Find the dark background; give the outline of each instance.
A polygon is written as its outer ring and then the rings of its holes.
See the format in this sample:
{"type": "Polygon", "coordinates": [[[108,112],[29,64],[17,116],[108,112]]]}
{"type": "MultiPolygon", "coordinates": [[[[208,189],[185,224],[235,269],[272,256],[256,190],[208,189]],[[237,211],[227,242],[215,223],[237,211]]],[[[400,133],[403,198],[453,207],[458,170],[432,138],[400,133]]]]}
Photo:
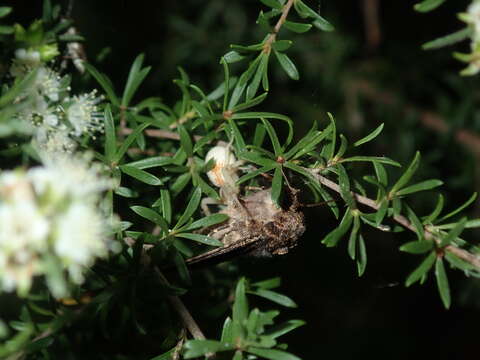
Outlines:
{"type": "MultiPolygon", "coordinates": [[[[364,10],[369,0],[341,1],[306,1],[316,10],[321,4],[321,14],[335,25],[337,31],[328,33],[312,30],[304,35],[282,32],[279,37],[295,40],[290,53],[302,77],[298,82],[290,81],[275,63],[270,68],[272,76],[270,96],[262,106],[262,110],[284,113],[295,119],[298,137],[309,128],[313,119],[327,126],[326,111],[334,114],[341,132],[354,141],[384,122],[386,126],[381,137],[362,151],[366,155],[387,156],[406,164],[417,149],[421,150],[423,160],[416,179],[439,178],[445,181],[443,189],[448,209],[458,206],[479,188],[478,157],[480,149],[457,139],[455,134],[464,130],[475,137],[480,129],[478,78],[462,78],[458,74],[463,65],[452,58],[452,51],[468,51],[468,43],[429,52],[420,50],[423,43],[461,28],[455,13],[465,10],[469,2],[451,0],[432,13],[420,14],[413,11],[414,1],[370,1],[378,11],[380,42],[368,38],[374,30],[364,10]],[[425,120],[429,113],[436,124],[444,124],[446,131],[440,131],[425,120]]],[[[297,251],[285,258],[262,261],[240,260],[239,265],[242,273],[257,281],[279,275],[284,279],[281,291],[294,299],[299,305],[298,309],[284,311],[285,318],[303,318],[308,324],[285,338],[290,351],[305,359],[333,358],[342,359],[362,358],[415,359],[419,358],[460,359],[478,357],[479,281],[467,279],[457,271],[449,271],[453,305],[449,311],[444,310],[432,277],[422,287],[403,288],[404,279],[420,261],[419,257],[399,253],[398,246],[415,238],[413,234],[393,234],[369,230],[364,235],[369,256],[367,270],[362,278],[357,278],[355,264],[348,258],[345,241],[333,249],[324,247],[319,241],[336,225],[333,216],[324,208],[310,209],[307,214],[307,231],[297,251]]],[[[207,91],[213,90],[224,77],[218,61],[232,43],[246,45],[262,39],[263,32],[254,25],[259,9],[264,8],[258,1],[187,0],[183,1],[101,1],[83,0],[75,2],[71,16],[76,21],[77,30],[87,38],[86,48],[88,59],[113,80],[118,91],[122,89],[132,61],[141,52],[146,53],[146,63],[154,67],[137,97],[159,96],[172,105],[180,95],[172,81],[178,74],[176,66],[184,67],[194,82],[207,91]],[[107,55],[102,59],[97,56],[100,52],[107,55]]],[[[17,0],[8,2],[16,7],[12,19],[27,24],[41,13],[41,1],[17,0]]],[[[433,193],[411,199],[411,204],[422,216],[433,208],[433,193]]],[[[199,323],[213,339],[220,331],[219,325],[197,309],[199,323]]],[[[185,299],[195,310],[196,294],[193,290],[185,299]]],[[[77,79],[78,87],[94,87],[93,81],[88,85],[77,79]]],[[[479,216],[478,206],[473,206],[469,215],[479,216]]],[[[360,175],[371,169],[359,167],[354,170],[360,175]]],[[[469,240],[475,241],[478,233],[468,232],[469,240]]],[[[258,306],[272,306],[259,301],[258,306]]]]}

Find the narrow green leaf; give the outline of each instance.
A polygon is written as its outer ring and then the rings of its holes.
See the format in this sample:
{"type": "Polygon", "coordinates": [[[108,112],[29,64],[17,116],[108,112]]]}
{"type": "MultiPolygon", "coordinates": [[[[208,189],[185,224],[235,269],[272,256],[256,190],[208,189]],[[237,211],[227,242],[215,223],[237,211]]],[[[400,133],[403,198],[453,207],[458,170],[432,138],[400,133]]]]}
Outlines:
{"type": "Polygon", "coordinates": [[[283,155],[283,149],[280,143],[274,128],[272,126],[269,121],[263,118],[261,118],[261,120],[271,140],[275,155],[276,157],[283,155]]]}
{"type": "Polygon", "coordinates": [[[224,244],[218,240],[212,237],[205,235],[201,234],[187,233],[176,233],[175,236],[178,237],[185,238],[191,240],[211,246],[220,247],[224,246],[224,244]]]}
{"type": "Polygon", "coordinates": [[[428,12],[438,7],[446,1],[444,0],[423,0],[423,1],[414,5],[414,9],[419,12],[428,12]]]}
{"type": "Polygon", "coordinates": [[[190,136],[185,128],[182,124],[178,124],[177,128],[179,133],[181,146],[189,158],[193,157],[193,145],[190,136]]]}
{"type": "Polygon", "coordinates": [[[268,159],[261,156],[257,153],[251,152],[245,152],[240,154],[239,153],[239,157],[244,160],[254,163],[261,166],[267,167],[271,166],[276,167],[279,165],[274,160],[268,159]]]}
{"type": "Polygon", "coordinates": [[[163,183],[159,178],[154,175],[147,172],[138,168],[126,165],[121,165],[120,168],[122,172],[140,181],[150,185],[155,186],[162,185],[163,183]]]}
{"type": "Polygon", "coordinates": [[[232,109],[233,112],[237,112],[243,110],[253,107],[259,104],[264,101],[268,94],[267,92],[266,92],[262,94],[245,102],[245,103],[237,105],[232,109]]]}
{"type": "Polygon", "coordinates": [[[132,65],[129,73],[122,98],[121,105],[125,107],[129,106],[131,100],[135,92],[148,73],[151,67],[146,68],[141,70],[142,63],[143,65],[144,53],[137,56],[132,65]]]}
{"type": "Polygon", "coordinates": [[[422,45],[422,49],[427,50],[437,49],[442,47],[451,45],[457,43],[466,39],[472,34],[472,29],[468,27],[464,28],[464,29],[457,31],[453,33],[436,39],[428,42],[422,45]]]}
{"type": "Polygon", "coordinates": [[[238,102],[243,94],[247,86],[248,82],[253,75],[257,69],[261,60],[262,56],[257,56],[257,58],[249,64],[249,66],[246,71],[242,74],[237,82],[233,91],[228,105],[228,109],[232,109],[238,102]]]}
{"type": "Polygon", "coordinates": [[[279,277],[274,277],[276,278],[272,278],[265,280],[259,281],[251,284],[252,287],[256,287],[264,289],[271,289],[279,287],[281,284],[281,278],[279,277]]]}
{"type": "Polygon", "coordinates": [[[293,43],[291,40],[276,40],[272,45],[273,49],[274,49],[280,52],[285,51],[289,49],[293,43]]]}
{"type": "Polygon", "coordinates": [[[164,233],[168,233],[169,228],[167,223],[163,217],[160,214],[153,210],[149,208],[141,206],[132,206],[129,208],[137,214],[149,220],[157,225],[159,225],[164,233]]]}
{"type": "Polygon", "coordinates": [[[476,192],[472,194],[472,195],[467,201],[456,209],[449,213],[444,216],[438,220],[437,219],[437,223],[440,223],[449,218],[457,214],[463,210],[467,207],[474,202],[477,197],[477,193],[476,192]]]}
{"type": "Polygon", "coordinates": [[[301,360],[300,358],[294,355],[280,350],[272,349],[259,348],[251,346],[247,348],[247,352],[261,357],[264,358],[272,360],[301,360]]]}
{"type": "Polygon", "coordinates": [[[410,181],[410,180],[416,171],[419,165],[420,161],[420,152],[417,151],[414,158],[407,169],[402,175],[392,188],[390,192],[392,194],[394,194],[410,181]]]}
{"type": "Polygon", "coordinates": [[[256,170],[247,173],[243,176],[238,179],[236,183],[237,184],[239,185],[251,179],[256,177],[261,174],[266,173],[267,173],[278,166],[275,164],[273,164],[269,166],[264,166],[256,170]]]}
{"type": "Polygon", "coordinates": [[[477,269],[473,265],[461,259],[454,254],[449,252],[446,252],[444,257],[450,264],[450,265],[463,271],[471,271],[477,269]]]}
{"type": "Polygon", "coordinates": [[[168,165],[172,163],[172,158],[167,156],[157,156],[155,157],[151,157],[145,158],[141,160],[128,163],[124,164],[126,165],[138,168],[139,169],[145,169],[157,167],[162,167],[166,165],[168,165]]]}
{"type": "Polygon", "coordinates": [[[356,247],[358,235],[358,232],[360,228],[360,221],[359,216],[354,215],[353,220],[353,224],[349,239],[348,246],[348,253],[351,259],[355,261],[356,253],[356,247]]]}
{"type": "Polygon", "coordinates": [[[230,343],[234,341],[232,330],[232,319],[229,317],[227,317],[223,325],[221,337],[221,341],[224,343],[230,343]]]}
{"type": "Polygon", "coordinates": [[[213,214],[205,217],[196,221],[189,225],[187,229],[190,230],[207,227],[226,221],[229,217],[225,214],[217,213],[218,214],[213,214]]]}
{"type": "Polygon", "coordinates": [[[184,346],[185,352],[182,356],[186,359],[196,358],[209,353],[214,353],[223,351],[234,350],[234,344],[224,343],[218,341],[212,340],[188,340],[184,346]]]}
{"type": "Polygon", "coordinates": [[[168,223],[171,223],[172,217],[172,213],[171,198],[170,193],[168,189],[161,189],[160,191],[160,195],[159,199],[151,206],[154,207],[159,206],[163,215],[163,216],[168,223]]]}
{"type": "Polygon", "coordinates": [[[423,241],[424,239],[424,232],[425,230],[423,224],[413,210],[407,205],[405,205],[407,212],[407,214],[408,218],[415,228],[417,237],[419,241],[423,241]]]}
{"type": "Polygon", "coordinates": [[[104,114],[104,122],[105,140],[105,144],[104,153],[107,160],[110,164],[112,160],[116,151],[116,138],[115,127],[113,117],[111,111],[110,105],[108,104],[105,109],[104,114]]]}
{"type": "Polygon", "coordinates": [[[280,10],[282,9],[282,6],[278,0],[260,0],[262,3],[269,7],[280,10]]]}
{"type": "Polygon", "coordinates": [[[436,260],[435,270],[435,274],[438,290],[443,303],[446,309],[449,309],[451,302],[450,290],[448,280],[442,258],[438,257],[436,260]]]}
{"type": "Polygon", "coordinates": [[[11,7],[3,6],[1,7],[0,8],[0,18],[2,18],[6,16],[11,13],[12,9],[11,7]]]}
{"type": "Polygon", "coordinates": [[[279,200],[282,192],[283,184],[283,176],[280,165],[279,166],[275,168],[273,179],[272,181],[271,194],[272,201],[278,206],[280,206],[280,204],[279,200]]]}
{"type": "Polygon", "coordinates": [[[196,188],[193,193],[187,206],[184,213],[181,216],[174,228],[175,229],[177,229],[184,225],[192,216],[197,209],[200,203],[201,197],[202,192],[200,188],[196,188]]]}
{"type": "Polygon", "coordinates": [[[377,211],[375,215],[375,223],[378,227],[381,224],[387,213],[389,206],[389,201],[385,198],[381,200],[379,209],[377,211]]]}
{"type": "Polygon", "coordinates": [[[248,293],[254,294],[258,296],[262,297],[280,305],[293,308],[297,307],[296,303],[293,300],[286,296],[270,290],[258,288],[258,289],[253,290],[249,290],[248,293]]]}
{"type": "Polygon", "coordinates": [[[252,80],[248,86],[247,85],[246,98],[247,101],[251,99],[255,96],[257,92],[262,78],[267,70],[267,66],[269,59],[269,54],[267,53],[261,53],[260,58],[261,56],[261,59],[256,72],[252,80]]]}
{"type": "Polygon", "coordinates": [[[224,55],[222,58],[227,64],[234,63],[242,60],[246,58],[247,57],[242,55],[236,51],[232,50],[224,55]]]}
{"type": "Polygon", "coordinates": [[[306,322],[302,320],[289,320],[281,324],[277,325],[276,325],[267,330],[265,334],[266,335],[275,339],[297,328],[306,324],[306,322]]]}
{"type": "Polygon", "coordinates": [[[180,175],[174,182],[170,188],[171,191],[174,197],[180,193],[186,186],[190,181],[192,176],[190,172],[188,172],[180,175]]]}
{"type": "Polygon", "coordinates": [[[241,278],[238,282],[236,287],[235,294],[235,299],[232,312],[233,321],[239,324],[245,324],[247,320],[248,314],[248,304],[245,292],[245,278],[241,278]]]}
{"type": "Polygon", "coordinates": [[[306,17],[314,19],[313,24],[314,26],[323,31],[333,31],[334,27],[326,20],[322,17],[315,11],[306,5],[302,0],[296,0],[294,4],[295,9],[301,17],[305,18],[306,17]]]}
{"type": "Polygon", "coordinates": [[[83,63],[86,69],[97,81],[104,90],[106,93],[109,99],[114,105],[119,106],[120,106],[120,102],[114,91],[112,82],[110,80],[107,76],[101,73],[94,67],[90,64],[86,62],[83,63]]]}
{"type": "Polygon", "coordinates": [[[114,157],[113,161],[117,163],[121,160],[126,152],[130,146],[142,132],[144,129],[151,125],[151,123],[147,122],[136,127],[132,133],[124,140],[120,147],[117,151],[114,157]]]}
{"type": "Polygon", "coordinates": [[[339,161],[340,163],[347,162],[366,162],[381,163],[398,167],[402,166],[397,162],[386,157],[363,156],[353,156],[351,157],[342,159],[339,161]]]}
{"type": "Polygon", "coordinates": [[[436,257],[436,255],[435,251],[433,251],[426,257],[425,257],[421,264],[407,277],[405,284],[406,287],[408,287],[414,283],[418,281],[425,275],[426,275],[433,265],[435,261],[436,257]]]}
{"type": "Polygon", "coordinates": [[[403,188],[395,193],[399,196],[403,196],[408,194],[417,193],[415,192],[430,190],[436,187],[443,185],[443,182],[439,180],[435,179],[429,179],[431,180],[426,180],[410,186],[403,188]]]}
{"type": "Polygon", "coordinates": [[[448,234],[444,237],[442,239],[440,243],[440,247],[443,247],[449,245],[453,241],[461,234],[464,229],[467,222],[467,218],[463,217],[448,234]]]}
{"type": "Polygon", "coordinates": [[[444,198],[442,194],[439,194],[437,203],[434,209],[431,214],[426,217],[423,221],[424,224],[433,223],[435,220],[440,214],[443,209],[444,203],[444,198]]]}
{"type": "Polygon", "coordinates": [[[294,80],[298,80],[299,78],[299,74],[297,69],[295,65],[287,55],[278,51],[274,50],[274,52],[281,66],[290,78],[294,80]]]}
{"type": "Polygon", "coordinates": [[[433,242],[431,241],[413,241],[405,244],[400,247],[399,250],[405,252],[415,254],[420,254],[428,252],[432,250],[433,248],[433,242]]]}
{"type": "Polygon", "coordinates": [[[299,23],[286,20],[283,26],[289,30],[298,33],[303,33],[309,31],[312,27],[312,25],[311,24],[299,23]]]}
{"type": "Polygon", "coordinates": [[[359,277],[361,277],[364,273],[366,268],[367,262],[367,254],[366,249],[365,242],[362,235],[359,235],[358,242],[358,251],[357,268],[357,272],[359,277]]]}
{"type": "Polygon", "coordinates": [[[345,213],[339,226],[328,234],[327,235],[322,241],[322,243],[326,245],[327,247],[331,247],[336,246],[336,245],[341,238],[349,229],[351,225],[353,220],[353,216],[350,209],[348,209],[345,213]]]}
{"type": "MultiPolygon", "coordinates": [[[[465,224],[465,228],[476,228],[480,227],[480,219],[471,219],[473,220],[468,220],[465,224]]],[[[435,229],[439,229],[443,230],[448,229],[452,229],[457,226],[458,223],[447,223],[449,224],[435,225],[435,229]]]]}
{"type": "Polygon", "coordinates": [[[369,134],[363,138],[355,142],[353,145],[355,147],[359,146],[370,141],[374,139],[382,132],[384,125],[384,123],[383,123],[380,125],[373,131],[369,134]]]}

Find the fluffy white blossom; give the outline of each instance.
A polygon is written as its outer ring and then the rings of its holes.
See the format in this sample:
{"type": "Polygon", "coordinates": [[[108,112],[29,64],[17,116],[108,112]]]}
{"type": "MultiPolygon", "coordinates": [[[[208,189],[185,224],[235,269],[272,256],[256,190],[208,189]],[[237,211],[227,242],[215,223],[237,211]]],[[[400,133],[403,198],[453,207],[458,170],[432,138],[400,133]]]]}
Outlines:
{"type": "Polygon", "coordinates": [[[0,174],[0,289],[7,291],[15,290],[22,295],[27,293],[35,276],[44,275],[48,285],[54,296],[64,296],[67,291],[67,278],[78,284],[84,281],[83,273],[86,267],[91,266],[97,257],[105,257],[112,248],[112,243],[109,237],[111,221],[101,209],[101,193],[112,186],[112,181],[101,176],[101,165],[91,164],[88,158],[56,155],[44,158],[44,166],[33,168],[27,171],[6,171],[0,174]]]}
{"type": "Polygon", "coordinates": [[[462,72],[463,75],[474,75],[480,72],[480,0],[473,0],[467,9],[468,10],[464,13],[459,14],[460,19],[468,25],[471,30],[470,37],[470,43],[471,53],[464,54],[462,53],[457,53],[456,57],[462,61],[467,62],[469,65],[462,72]]]}
{"type": "Polygon", "coordinates": [[[80,136],[86,133],[92,134],[98,131],[103,131],[103,119],[97,109],[97,105],[101,100],[101,98],[96,97],[96,91],[92,91],[91,93],[75,96],[71,100],[72,102],[68,108],[67,115],[68,120],[72,126],[74,136],[80,136]]]}

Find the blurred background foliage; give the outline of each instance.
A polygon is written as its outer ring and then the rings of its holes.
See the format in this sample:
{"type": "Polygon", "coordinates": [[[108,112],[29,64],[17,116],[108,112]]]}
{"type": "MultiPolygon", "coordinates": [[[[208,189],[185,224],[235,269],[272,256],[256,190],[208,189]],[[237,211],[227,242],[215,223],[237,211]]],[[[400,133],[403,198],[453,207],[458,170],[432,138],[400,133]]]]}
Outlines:
{"type": "MultiPolygon", "coordinates": [[[[414,1],[351,0],[347,1],[309,0],[308,5],[321,10],[321,14],[335,26],[336,31],[331,33],[311,31],[303,35],[288,35],[294,42],[290,55],[300,72],[300,81],[292,81],[277,67],[273,67],[270,95],[262,105],[263,110],[286,114],[294,119],[298,137],[302,136],[315,120],[326,127],[328,111],[334,114],[339,130],[352,140],[362,137],[384,121],[386,126],[381,136],[362,150],[363,155],[386,156],[406,164],[411,160],[416,149],[422,151],[422,163],[416,179],[437,178],[445,181],[443,189],[448,208],[452,208],[466,200],[472,192],[480,190],[480,97],[478,77],[460,77],[458,73],[463,65],[451,57],[452,50],[463,51],[468,44],[432,51],[420,50],[423,43],[456,30],[463,26],[455,15],[467,8],[469,1],[451,0],[432,13],[420,14],[413,10],[414,1]]],[[[398,359],[419,358],[422,351],[438,359],[463,358],[478,354],[478,327],[480,286],[478,279],[465,279],[460,272],[450,272],[453,301],[452,310],[444,311],[432,278],[423,286],[404,289],[404,278],[420,259],[400,253],[397,248],[404,241],[412,240],[415,235],[393,234],[370,230],[365,235],[370,259],[365,275],[358,280],[354,266],[346,254],[345,245],[327,249],[319,243],[336,221],[326,208],[310,208],[307,214],[307,231],[297,251],[285,258],[261,260],[242,259],[219,269],[213,282],[222,289],[222,278],[238,266],[243,274],[255,280],[281,275],[283,280],[281,291],[294,299],[300,307],[284,313],[290,318],[304,318],[308,324],[285,338],[290,351],[305,359],[329,358],[346,359],[361,357],[398,359]]],[[[177,66],[184,68],[194,83],[207,91],[214,89],[224,79],[219,57],[227,52],[230,44],[249,44],[259,40],[264,32],[253,24],[262,5],[256,0],[112,1],[75,1],[71,15],[78,31],[87,41],[85,48],[88,60],[112,79],[119,90],[135,57],[142,52],[153,69],[138,93],[137,97],[159,96],[172,105],[180,95],[172,80],[178,75],[177,66]]],[[[229,304],[211,309],[212,294],[205,287],[192,290],[184,300],[207,334],[215,337],[229,304]]],[[[41,13],[42,2],[38,0],[13,0],[1,2],[15,7],[10,19],[26,25],[41,13]]],[[[120,344],[114,337],[109,345],[99,339],[99,347],[133,347],[148,352],[139,338],[126,339],[120,344]]],[[[420,215],[432,210],[434,196],[416,197],[414,206],[420,215]]],[[[96,83],[73,78],[73,87],[89,90],[96,83]]],[[[194,272],[193,284],[205,282],[210,273],[194,272]]],[[[480,215],[479,205],[470,209],[472,218],[480,215]]],[[[478,233],[471,232],[473,242],[478,233]]],[[[81,327],[77,331],[92,331],[81,327]]]]}

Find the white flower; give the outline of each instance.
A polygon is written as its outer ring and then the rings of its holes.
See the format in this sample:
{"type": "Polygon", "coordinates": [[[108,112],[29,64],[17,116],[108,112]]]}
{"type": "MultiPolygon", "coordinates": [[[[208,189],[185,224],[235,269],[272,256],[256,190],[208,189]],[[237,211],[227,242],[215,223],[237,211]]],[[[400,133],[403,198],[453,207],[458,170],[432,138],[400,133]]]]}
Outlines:
{"type": "Polygon", "coordinates": [[[57,297],[66,295],[66,273],[71,281],[78,284],[82,282],[85,268],[92,265],[97,258],[105,257],[113,247],[108,235],[112,228],[109,218],[101,208],[101,193],[112,186],[112,181],[101,176],[102,166],[90,163],[91,156],[78,157],[63,155],[42,153],[44,166],[33,168],[27,171],[6,171],[0,174],[0,290],[11,291],[16,289],[19,294],[24,295],[28,292],[34,276],[44,275],[50,291],[57,297]]]}
{"type": "Polygon", "coordinates": [[[209,150],[206,156],[205,161],[207,162],[213,159],[215,163],[214,168],[207,172],[207,176],[210,178],[211,183],[218,187],[222,187],[227,186],[236,187],[235,183],[238,179],[237,171],[238,163],[234,155],[230,150],[229,146],[223,146],[217,145],[209,150]]]}
{"type": "Polygon", "coordinates": [[[103,130],[103,119],[101,115],[97,110],[97,105],[102,99],[96,97],[96,92],[95,90],[90,93],[72,97],[72,104],[68,107],[67,114],[68,121],[69,121],[73,128],[73,134],[78,137],[86,133],[91,134],[103,130]]]}

